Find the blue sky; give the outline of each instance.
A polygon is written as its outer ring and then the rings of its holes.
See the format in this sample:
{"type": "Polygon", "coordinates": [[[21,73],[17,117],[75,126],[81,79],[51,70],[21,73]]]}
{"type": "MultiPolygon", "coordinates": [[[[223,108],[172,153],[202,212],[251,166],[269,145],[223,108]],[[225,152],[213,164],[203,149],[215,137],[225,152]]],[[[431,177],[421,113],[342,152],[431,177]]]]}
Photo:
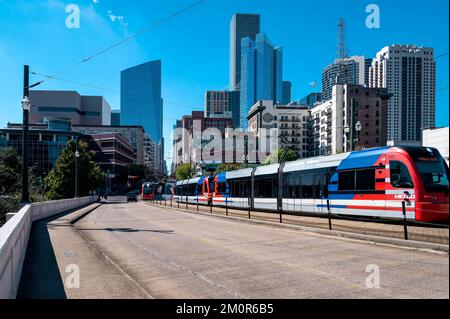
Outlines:
{"type": "MultiPolygon", "coordinates": [[[[368,0],[333,0],[311,1],[289,0],[207,0],[194,9],[163,24],[100,56],[61,75],[63,79],[90,84],[118,92],[120,88],[120,70],[154,59],[162,59],[162,79],[164,104],[164,134],[166,138],[166,157],[169,151],[171,129],[176,119],[194,109],[203,109],[204,93],[207,89],[227,89],[229,80],[229,22],[234,12],[261,14],[262,29],[275,45],[283,46],[284,53],[284,79],[293,81],[293,97],[296,101],[309,93],[320,89],[321,69],[334,60],[336,48],[336,26],[339,16],[347,19],[347,41],[350,54],[372,57],[383,47],[390,44],[414,44],[433,47],[436,55],[448,52],[449,4],[447,0],[368,0]],[[370,2],[380,6],[381,24],[380,29],[368,29],[365,25],[366,14],[365,9],[370,2]],[[308,84],[315,80],[319,85],[314,89],[308,84]]],[[[48,74],[53,74],[194,2],[194,0],[95,0],[38,0],[0,0],[0,127],[4,127],[8,122],[21,122],[22,64],[29,64],[32,71],[48,74]],[[80,29],[68,29],[65,25],[66,16],[65,7],[73,2],[81,8],[80,29]]],[[[448,79],[449,75],[448,55],[437,59],[437,126],[447,126],[449,121],[448,79]]],[[[75,90],[85,95],[103,95],[115,110],[120,107],[120,96],[116,93],[50,79],[38,89],[60,89],[75,90]]],[[[43,78],[32,76],[32,83],[43,78]]]]}

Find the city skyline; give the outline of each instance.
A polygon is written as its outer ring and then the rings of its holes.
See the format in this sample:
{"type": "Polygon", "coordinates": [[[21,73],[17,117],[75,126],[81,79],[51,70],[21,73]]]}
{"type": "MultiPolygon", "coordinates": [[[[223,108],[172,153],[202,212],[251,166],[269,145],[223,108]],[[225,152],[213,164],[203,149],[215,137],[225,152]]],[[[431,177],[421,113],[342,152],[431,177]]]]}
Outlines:
{"type": "MultiPolygon", "coordinates": [[[[320,91],[320,87],[311,87],[310,82],[320,83],[321,70],[335,59],[336,25],[340,16],[345,17],[347,22],[347,43],[350,55],[363,55],[371,59],[385,46],[395,43],[434,47],[437,67],[437,126],[448,125],[448,55],[439,57],[448,51],[448,19],[438,17],[448,11],[448,3],[430,3],[426,8],[416,9],[410,4],[408,11],[399,13],[402,3],[379,2],[381,13],[381,29],[367,29],[364,24],[366,16],[365,5],[350,1],[344,4],[327,3],[327,12],[317,4],[286,2],[278,7],[263,0],[257,9],[250,4],[233,3],[226,7],[221,3],[206,2],[194,10],[140,37],[97,60],[93,60],[88,67],[81,67],[61,76],[61,78],[93,85],[117,91],[110,92],[55,80],[42,84],[38,89],[58,90],[67,89],[76,90],[85,95],[103,95],[114,110],[120,107],[120,97],[117,93],[120,85],[120,70],[150,60],[161,59],[165,67],[163,72],[164,124],[164,134],[167,146],[170,141],[170,131],[175,120],[193,110],[202,110],[205,90],[228,88],[229,76],[229,24],[233,14],[239,12],[261,14],[261,30],[268,33],[272,41],[284,48],[284,77],[292,82],[294,101],[312,92],[320,91]],[[314,20],[310,17],[304,17],[295,24],[292,20],[294,10],[321,10],[321,24],[305,32],[305,27],[314,20]],[[198,29],[192,21],[215,8],[211,16],[203,19],[209,28],[198,29]],[[410,32],[402,34],[400,25],[406,20],[411,21],[410,32]],[[173,50],[174,42],[165,40],[175,34],[178,45],[185,50],[173,50]],[[219,40],[214,43],[203,43],[205,36],[212,34],[219,40]],[[318,37],[322,38],[320,42],[310,42],[318,37]],[[288,27],[292,32],[282,32],[288,27]],[[300,51],[305,45],[309,49],[300,51]],[[283,13],[285,19],[279,20],[283,13]],[[428,10],[434,15],[427,15],[428,10]],[[186,34],[193,37],[184,38],[186,34]]],[[[38,1],[31,5],[17,0],[13,11],[11,4],[1,1],[0,25],[5,31],[0,49],[0,56],[5,62],[5,71],[0,77],[1,87],[12,94],[2,94],[1,108],[11,110],[0,115],[0,125],[5,126],[8,121],[20,122],[21,112],[19,105],[22,81],[21,64],[31,64],[32,71],[50,74],[109,44],[172,12],[174,7],[150,3],[144,5],[145,9],[152,8],[157,14],[147,19],[137,13],[137,4],[127,9],[116,1],[95,5],[90,1],[79,2],[82,10],[80,30],[69,30],[64,27],[65,12],[60,1],[38,1]],[[29,14],[31,21],[27,20],[17,29],[17,21],[11,20],[15,11],[32,12],[33,7],[38,7],[40,14],[49,15],[49,21],[40,33],[32,32],[34,13],[29,14]],[[127,25],[114,23],[103,14],[108,6],[121,11],[128,20],[127,25]],[[27,29],[33,39],[33,50],[27,53],[19,49],[25,46],[20,34],[27,29]],[[44,39],[42,35],[46,29],[60,22],[62,30],[56,30],[55,39],[44,39]],[[87,33],[94,31],[104,36],[96,43],[87,33]],[[55,44],[59,38],[63,47],[55,44]]],[[[33,83],[43,77],[32,76],[33,83]]],[[[184,1],[178,5],[182,7],[188,3],[184,1]]],[[[166,159],[170,147],[166,147],[166,159]]]]}

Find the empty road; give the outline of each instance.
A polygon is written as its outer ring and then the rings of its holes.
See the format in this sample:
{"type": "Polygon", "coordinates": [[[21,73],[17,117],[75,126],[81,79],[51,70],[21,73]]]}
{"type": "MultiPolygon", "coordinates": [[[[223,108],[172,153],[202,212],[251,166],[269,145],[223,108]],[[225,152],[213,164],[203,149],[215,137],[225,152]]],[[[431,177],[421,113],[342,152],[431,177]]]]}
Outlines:
{"type": "MultiPolygon", "coordinates": [[[[159,298],[449,298],[449,259],[447,254],[405,249],[319,235],[306,232],[252,224],[155,207],[140,203],[115,202],[104,204],[76,223],[69,236],[77,236],[78,246],[67,248],[61,240],[51,240],[60,250],[53,253],[62,261],[61,252],[70,250],[74,255],[69,261],[80,266],[81,287],[78,293],[66,289],[66,296],[80,298],[98,295],[83,295],[82,291],[93,292],[88,289],[83,290],[83,286],[95,285],[102,297],[159,298]],[[87,260],[77,259],[77,251],[83,241],[96,253],[87,260]],[[379,268],[379,288],[367,288],[365,280],[379,268]],[[102,292],[102,279],[107,280],[118,280],[113,284],[108,284],[102,292]],[[91,264],[102,262],[115,267],[95,267],[91,264]]],[[[60,237],[68,231],[66,227],[59,229],[60,237]]],[[[66,276],[58,259],[61,276],[66,276]]]]}

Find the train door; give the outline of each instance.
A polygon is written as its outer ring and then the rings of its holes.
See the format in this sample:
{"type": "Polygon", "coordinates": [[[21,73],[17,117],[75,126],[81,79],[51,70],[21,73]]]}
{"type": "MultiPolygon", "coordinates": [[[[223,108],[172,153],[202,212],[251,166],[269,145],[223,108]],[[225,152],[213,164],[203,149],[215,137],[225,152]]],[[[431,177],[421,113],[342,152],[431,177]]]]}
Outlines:
{"type": "Polygon", "coordinates": [[[394,153],[387,153],[385,187],[385,217],[403,218],[402,202],[405,201],[407,216],[409,218],[415,218],[415,200],[416,196],[415,191],[415,184],[413,178],[413,171],[411,165],[402,154],[394,153]]]}
{"type": "Polygon", "coordinates": [[[323,200],[322,188],[323,180],[324,178],[322,174],[318,173],[319,174],[314,174],[313,180],[313,184],[314,190],[313,189],[314,200],[313,209],[314,213],[318,213],[319,214],[324,212],[323,205],[324,205],[323,200]]]}

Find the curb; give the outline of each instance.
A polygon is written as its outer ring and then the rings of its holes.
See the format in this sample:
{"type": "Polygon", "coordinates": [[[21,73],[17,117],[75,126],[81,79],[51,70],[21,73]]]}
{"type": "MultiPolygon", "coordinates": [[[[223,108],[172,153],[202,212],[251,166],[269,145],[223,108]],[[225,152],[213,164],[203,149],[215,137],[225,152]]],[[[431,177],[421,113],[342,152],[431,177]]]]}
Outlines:
{"type": "Polygon", "coordinates": [[[288,224],[278,223],[254,219],[248,219],[239,217],[219,215],[200,212],[173,207],[157,205],[141,201],[143,203],[147,205],[186,213],[203,215],[205,216],[216,217],[229,220],[243,222],[250,224],[264,225],[267,226],[287,229],[298,230],[324,235],[343,238],[360,240],[366,242],[374,244],[380,244],[391,245],[405,248],[409,248],[425,250],[432,250],[442,252],[449,253],[449,245],[434,243],[424,242],[394,238],[371,235],[362,234],[324,229],[317,228],[306,226],[288,224]]]}
{"type": "Polygon", "coordinates": [[[74,224],[92,212],[102,205],[102,203],[96,202],[88,206],[81,209],[82,210],[86,209],[86,211],[84,211],[80,214],[76,216],[68,222],[70,223],[68,224],[74,224]]]}

